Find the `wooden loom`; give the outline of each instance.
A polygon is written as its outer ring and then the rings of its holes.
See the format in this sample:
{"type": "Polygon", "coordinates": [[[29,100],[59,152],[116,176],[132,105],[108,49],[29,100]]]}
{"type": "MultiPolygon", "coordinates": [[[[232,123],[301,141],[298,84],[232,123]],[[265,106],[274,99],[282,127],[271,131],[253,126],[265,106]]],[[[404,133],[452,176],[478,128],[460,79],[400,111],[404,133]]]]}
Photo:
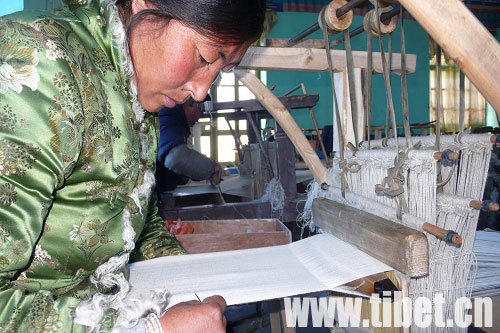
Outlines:
{"type": "MultiPolygon", "coordinates": [[[[443,2],[435,1],[400,0],[400,2],[447,52],[496,109],[500,114],[500,87],[499,83],[500,45],[459,0],[443,2]]],[[[316,199],[313,205],[313,213],[316,217],[315,224],[327,231],[354,245],[409,276],[414,277],[425,275],[428,271],[428,250],[426,237],[423,233],[351,207],[344,206],[336,202],[325,199],[316,199]]],[[[248,87],[273,116],[285,131],[311,170],[317,182],[321,184],[325,181],[327,172],[310,146],[286,108],[280,102],[248,69],[303,71],[327,71],[328,67],[324,50],[305,48],[251,48],[234,74],[248,87]]],[[[344,71],[346,67],[345,51],[331,51],[335,71],[344,71]]],[[[354,67],[367,68],[367,53],[359,52],[354,54],[354,67]]],[[[375,55],[373,69],[376,74],[382,72],[381,55],[375,55]]],[[[394,55],[392,69],[401,72],[402,68],[400,55],[394,55]]],[[[413,72],[416,58],[408,55],[406,61],[407,72],[413,72]]],[[[443,230],[435,230],[421,230],[443,238],[443,230]]],[[[476,199],[475,202],[470,201],[469,205],[477,208],[483,204],[476,199]]],[[[342,1],[331,1],[336,4],[342,1]]]]}

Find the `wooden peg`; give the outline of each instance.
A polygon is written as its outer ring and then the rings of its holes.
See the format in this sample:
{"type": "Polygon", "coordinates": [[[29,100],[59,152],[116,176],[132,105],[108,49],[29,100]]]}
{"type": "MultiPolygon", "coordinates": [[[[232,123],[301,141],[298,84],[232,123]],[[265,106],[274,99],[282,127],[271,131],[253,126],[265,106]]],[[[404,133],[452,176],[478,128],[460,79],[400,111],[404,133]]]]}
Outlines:
{"type": "MultiPolygon", "coordinates": [[[[469,203],[469,207],[476,209],[482,209],[483,207],[483,201],[477,200],[471,200],[469,203]]],[[[489,202],[488,205],[488,210],[491,211],[497,211],[500,209],[500,205],[497,203],[493,202],[489,202]]]]}
{"type": "MultiPolygon", "coordinates": [[[[458,153],[460,152],[451,152],[448,156],[449,160],[454,161],[458,159],[460,154],[458,153]]],[[[434,159],[439,161],[442,159],[443,153],[444,152],[435,152],[433,155],[434,159]]]]}
{"type": "Polygon", "coordinates": [[[499,135],[492,135],[490,138],[490,142],[494,144],[496,144],[498,136],[499,135]]]}
{"type": "Polygon", "coordinates": [[[425,222],[422,226],[422,230],[423,230],[441,239],[446,241],[448,243],[452,243],[458,245],[462,244],[462,237],[454,231],[446,230],[442,228],[432,224],[425,222]]]}

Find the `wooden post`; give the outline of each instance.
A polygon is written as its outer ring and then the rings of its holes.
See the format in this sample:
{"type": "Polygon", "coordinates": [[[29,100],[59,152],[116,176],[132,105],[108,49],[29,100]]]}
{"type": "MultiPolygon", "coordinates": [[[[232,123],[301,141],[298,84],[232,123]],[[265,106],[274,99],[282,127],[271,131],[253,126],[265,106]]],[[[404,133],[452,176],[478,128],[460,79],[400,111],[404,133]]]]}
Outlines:
{"type": "Polygon", "coordinates": [[[500,45],[491,34],[460,0],[437,1],[433,0],[400,0],[400,2],[457,64],[493,106],[500,115],[500,45]]]}
{"type": "Polygon", "coordinates": [[[235,75],[256,97],[280,125],[284,130],[298,151],[313,174],[317,182],[322,183],[326,175],[326,170],[299,127],[287,109],[275,95],[253,74],[249,71],[245,70],[235,70],[235,75]]]}

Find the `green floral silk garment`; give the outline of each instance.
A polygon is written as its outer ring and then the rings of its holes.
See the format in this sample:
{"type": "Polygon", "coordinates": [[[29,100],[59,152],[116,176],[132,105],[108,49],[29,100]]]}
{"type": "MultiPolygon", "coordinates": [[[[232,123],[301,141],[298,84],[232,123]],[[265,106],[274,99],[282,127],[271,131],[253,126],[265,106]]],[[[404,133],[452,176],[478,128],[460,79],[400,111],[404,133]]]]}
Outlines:
{"type": "MultiPolygon", "coordinates": [[[[83,0],[72,0],[70,7],[52,12],[21,12],[0,19],[0,332],[81,332],[85,327],[73,323],[72,314],[81,299],[96,291],[88,279],[98,266],[123,249],[122,218],[124,207],[131,212],[132,225],[136,233],[136,249],[132,256],[135,261],[159,256],[185,253],[173,236],[166,231],[157,213],[155,197],[140,196],[142,212],[130,197],[134,188],[142,184],[145,170],[154,168],[156,157],[157,117],[147,113],[142,123],[137,122],[131,106],[126,73],[120,64],[124,61],[122,51],[113,46],[109,12],[96,1],[90,6],[83,0]],[[141,152],[140,135],[148,135],[147,159],[141,152]]],[[[117,314],[109,314],[101,327],[109,331],[117,314]]]]}

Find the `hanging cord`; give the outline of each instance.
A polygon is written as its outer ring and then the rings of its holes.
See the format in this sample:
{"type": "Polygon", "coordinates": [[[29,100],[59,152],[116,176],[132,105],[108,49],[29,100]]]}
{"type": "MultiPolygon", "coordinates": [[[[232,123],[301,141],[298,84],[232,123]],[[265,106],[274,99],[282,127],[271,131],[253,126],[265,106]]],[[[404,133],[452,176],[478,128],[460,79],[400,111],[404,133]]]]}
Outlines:
{"type": "Polygon", "coordinates": [[[404,125],[405,136],[408,148],[413,146],[410,127],[409,118],[408,96],[407,83],[406,57],[405,41],[404,24],[404,10],[403,6],[400,6],[401,26],[401,60],[402,70],[401,74],[402,106],[402,110],[404,125]]]}
{"type": "Polygon", "coordinates": [[[367,57],[368,55],[367,64],[367,79],[366,102],[366,107],[367,127],[367,131],[368,149],[371,149],[371,120],[372,90],[373,66],[373,50],[372,43],[373,39],[371,29],[365,32],[367,33],[367,57]]]}
{"type": "MultiPolygon", "coordinates": [[[[397,217],[401,219],[403,213],[408,212],[408,206],[404,194],[404,180],[403,165],[407,158],[411,147],[407,147],[406,152],[400,152],[397,136],[397,126],[394,108],[392,98],[392,94],[390,78],[390,72],[385,55],[384,47],[382,39],[382,31],[381,27],[379,6],[378,1],[375,1],[375,11],[377,22],[377,28],[379,32],[379,36],[378,36],[382,60],[384,79],[386,91],[387,105],[390,111],[393,127],[396,150],[397,154],[395,158],[395,163],[394,167],[388,169],[388,176],[384,178],[382,184],[377,184],[375,187],[375,192],[379,194],[385,194],[396,198],[397,202],[397,217]]],[[[389,58],[389,66],[392,66],[392,35],[390,35],[389,43],[390,49],[389,58]]]]}
{"type": "MultiPolygon", "coordinates": [[[[440,136],[441,128],[441,57],[442,51],[441,53],[441,48],[438,44],[436,47],[436,130],[435,147],[437,151],[441,150],[440,136]]],[[[441,163],[438,163],[437,168],[437,180],[439,184],[443,183],[442,176],[441,163]]]]}
{"type": "Polygon", "coordinates": [[[344,32],[344,45],[346,53],[347,76],[349,91],[351,110],[352,123],[355,140],[355,145],[357,148],[359,144],[358,125],[358,111],[356,95],[355,89],[354,74],[354,64],[349,31],[347,28],[344,32]]]}
{"type": "Polygon", "coordinates": [[[459,128],[460,132],[464,132],[465,109],[465,76],[464,72],[460,69],[459,80],[459,88],[460,92],[459,107],[459,128]]]}
{"type": "MultiPolygon", "coordinates": [[[[384,47],[382,39],[382,35],[380,32],[378,36],[381,54],[382,60],[384,79],[385,86],[386,90],[386,96],[388,108],[389,108],[392,120],[396,149],[399,153],[399,146],[397,138],[397,126],[394,108],[392,98],[392,94],[390,78],[390,74],[387,62],[385,55],[384,47]]],[[[377,22],[378,31],[381,32],[380,12],[379,9],[378,1],[375,1],[375,10],[377,22]]],[[[391,41],[392,39],[388,40],[391,41]]],[[[391,56],[392,59],[392,53],[391,56]]]]}
{"type": "Polygon", "coordinates": [[[242,152],[241,148],[242,146],[239,133],[237,134],[235,130],[233,129],[231,124],[229,120],[226,117],[225,119],[228,125],[230,131],[232,135],[235,142],[235,146],[239,155],[240,163],[242,163],[244,158],[242,152]]]}
{"type": "Polygon", "coordinates": [[[321,28],[322,28],[326,54],[330,75],[332,87],[333,97],[333,103],[335,111],[336,123],[338,139],[339,146],[340,160],[339,164],[342,196],[345,198],[345,193],[347,186],[346,172],[345,167],[346,163],[344,155],[344,141],[341,123],[340,111],[339,110],[334,81],[333,63],[331,57],[329,46],[328,34],[326,21],[324,15],[320,14],[319,22],[321,28]]]}
{"type": "MultiPolygon", "coordinates": [[[[390,139],[391,135],[391,127],[390,129],[391,121],[391,114],[389,105],[387,105],[386,110],[386,117],[385,134],[385,138],[386,142],[390,139]]],[[[389,35],[388,42],[389,66],[389,83],[392,84],[392,79],[391,75],[392,71],[392,33],[390,33],[389,35]]],[[[393,133],[392,132],[392,136],[397,139],[397,132],[393,133]]],[[[383,36],[379,36],[380,38],[383,36]]]]}

